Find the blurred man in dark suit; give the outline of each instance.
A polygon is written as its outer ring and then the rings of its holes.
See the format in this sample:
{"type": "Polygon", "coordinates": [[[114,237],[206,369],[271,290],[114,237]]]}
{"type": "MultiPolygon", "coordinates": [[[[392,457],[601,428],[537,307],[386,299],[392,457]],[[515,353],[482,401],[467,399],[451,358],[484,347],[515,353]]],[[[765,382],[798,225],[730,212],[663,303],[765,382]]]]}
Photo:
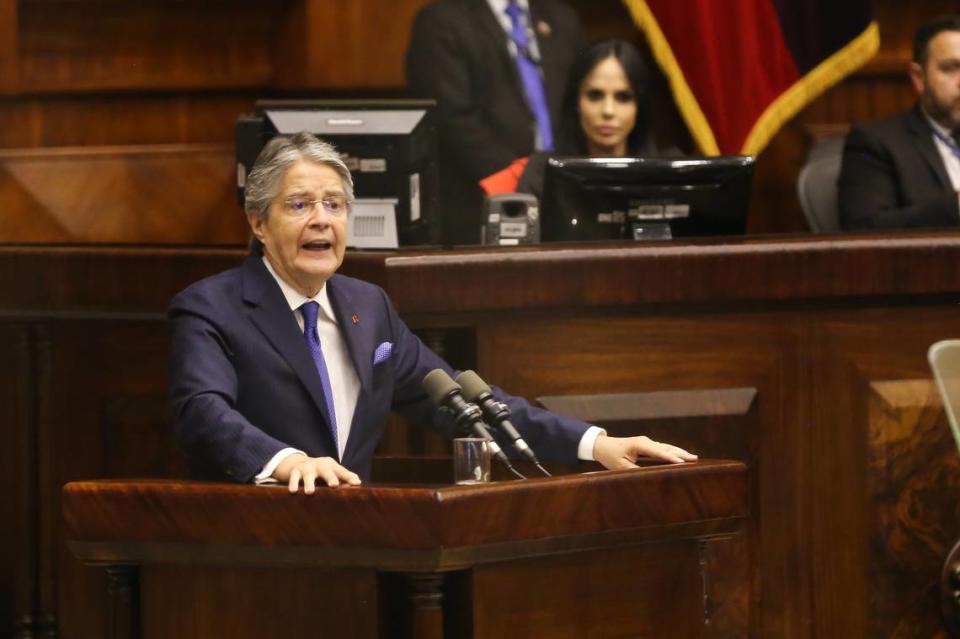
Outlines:
{"type": "Polygon", "coordinates": [[[912,110],[886,119],[853,127],[846,141],[839,184],[840,221],[844,229],[864,229],[946,228],[960,225],[960,143],[960,14],[938,18],[922,26],[914,37],[913,61],[910,65],[910,78],[920,100],[912,110]]]}
{"type": "Polygon", "coordinates": [[[477,182],[507,167],[512,161],[538,150],[553,151],[553,137],[559,124],[561,104],[570,66],[585,42],[577,13],[558,0],[439,0],[421,10],[414,23],[406,59],[408,87],[414,95],[438,100],[441,156],[441,203],[445,240],[449,243],[475,243],[479,240],[481,193],[477,182]]]}

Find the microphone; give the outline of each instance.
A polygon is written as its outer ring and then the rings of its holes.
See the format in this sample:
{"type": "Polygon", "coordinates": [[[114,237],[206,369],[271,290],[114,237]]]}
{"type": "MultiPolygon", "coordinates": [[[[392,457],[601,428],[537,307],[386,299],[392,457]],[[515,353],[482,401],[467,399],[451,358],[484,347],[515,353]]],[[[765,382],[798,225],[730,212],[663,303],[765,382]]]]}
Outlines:
{"type": "Polygon", "coordinates": [[[525,479],[522,474],[515,470],[507,457],[497,443],[490,434],[487,426],[482,418],[482,412],[476,405],[466,402],[461,394],[462,388],[443,369],[434,369],[425,376],[422,383],[423,388],[436,404],[450,409],[454,413],[456,423],[462,431],[471,432],[487,441],[488,446],[496,459],[519,477],[525,479]]]}
{"type": "Polygon", "coordinates": [[[485,418],[492,424],[503,432],[513,443],[516,449],[546,474],[550,475],[540,464],[534,452],[525,442],[510,420],[510,411],[506,404],[496,400],[490,388],[478,374],[471,370],[460,372],[456,380],[462,387],[464,397],[480,407],[485,418]]]}

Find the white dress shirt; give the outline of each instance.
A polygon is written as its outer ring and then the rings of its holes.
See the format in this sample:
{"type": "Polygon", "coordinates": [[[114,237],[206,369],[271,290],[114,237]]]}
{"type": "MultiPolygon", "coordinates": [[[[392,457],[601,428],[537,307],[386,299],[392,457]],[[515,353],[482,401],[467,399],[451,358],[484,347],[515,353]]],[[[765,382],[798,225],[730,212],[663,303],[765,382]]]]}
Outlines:
{"type": "MultiPolygon", "coordinates": [[[[488,3],[498,21],[504,29],[508,37],[508,47],[511,57],[516,57],[517,53],[517,48],[511,37],[512,29],[512,24],[509,15],[505,12],[510,0],[488,0],[488,3]]],[[[528,0],[517,0],[517,4],[523,11],[522,19],[527,32],[528,40],[528,48],[533,59],[539,63],[540,55],[536,34],[530,23],[530,12],[528,0]]]]}
{"type": "Polygon", "coordinates": [[[952,146],[941,138],[941,135],[948,139],[952,140],[951,132],[934,120],[923,110],[924,115],[931,127],[942,135],[932,134],[935,145],[942,159],[952,186],[953,190],[958,193],[958,215],[960,215],[960,159],[955,151],[960,151],[960,148],[952,146]]]}
{"type": "MultiPolygon", "coordinates": [[[[302,332],[304,328],[304,319],[300,308],[305,302],[314,301],[318,303],[317,329],[325,362],[329,376],[337,422],[338,458],[342,458],[349,435],[360,389],[360,383],[348,351],[347,345],[340,332],[337,321],[324,286],[314,298],[308,298],[297,291],[276,274],[266,257],[262,261],[278,284],[302,332]]],[[[289,455],[303,452],[292,448],[287,448],[280,451],[269,461],[255,479],[258,483],[268,480],[279,463],[289,455]]]]}

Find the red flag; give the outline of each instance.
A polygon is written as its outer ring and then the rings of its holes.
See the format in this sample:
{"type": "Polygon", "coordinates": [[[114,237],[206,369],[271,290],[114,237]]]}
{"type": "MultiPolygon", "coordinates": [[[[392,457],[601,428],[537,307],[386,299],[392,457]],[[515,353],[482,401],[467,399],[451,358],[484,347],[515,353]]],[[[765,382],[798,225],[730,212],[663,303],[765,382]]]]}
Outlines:
{"type": "Polygon", "coordinates": [[[624,0],[636,23],[644,31],[657,61],[668,77],[675,100],[700,150],[707,155],[743,153],[756,156],[780,127],[817,96],[870,59],[879,48],[879,29],[872,19],[868,0],[624,0]]]}

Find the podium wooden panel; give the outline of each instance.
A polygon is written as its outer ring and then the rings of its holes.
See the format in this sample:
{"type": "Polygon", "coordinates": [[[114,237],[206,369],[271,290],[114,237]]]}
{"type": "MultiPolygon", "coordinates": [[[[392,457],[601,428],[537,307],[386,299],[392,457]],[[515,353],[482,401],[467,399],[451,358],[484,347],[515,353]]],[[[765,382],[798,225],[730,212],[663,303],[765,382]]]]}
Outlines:
{"type": "Polygon", "coordinates": [[[477,486],[373,485],[320,490],[315,495],[290,495],[285,488],[159,480],[75,482],[64,487],[62,501],[68,546],[82,561],[105,565],[109,576],[105,626],[112,638],[203,637],[230,627],[229,637],[254,637],[312,630],[353,637],[504,637],[557,637],[598,636],[695,637],[746,636],[749,622],[750,558],[746,524],[748,512],[746,468],[739,462],[706,461],[686,466],[653,466],[634,471],[602,472],[477,486]]]}

